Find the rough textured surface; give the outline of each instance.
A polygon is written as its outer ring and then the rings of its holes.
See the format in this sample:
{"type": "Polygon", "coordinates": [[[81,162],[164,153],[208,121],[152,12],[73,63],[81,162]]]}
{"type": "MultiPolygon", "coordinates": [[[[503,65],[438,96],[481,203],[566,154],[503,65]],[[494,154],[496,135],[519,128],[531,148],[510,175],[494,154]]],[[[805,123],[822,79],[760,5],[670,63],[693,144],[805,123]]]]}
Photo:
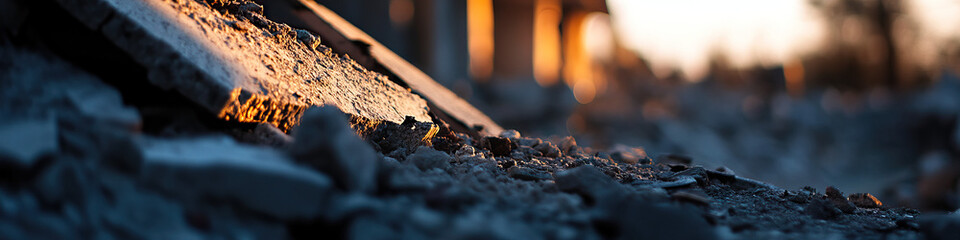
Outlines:
{"type": "Polygon", "coordinates": [[[353,191],[370,192],[376,189],[376,173],[379,165],[378,158],[374,151],[367,143],[360,139],[350,126],[346,115],[333,107],[323,107],[306,110],[301,125],[294,130],[295,142],[289,149],[290,154],[300,162],[314,167],[334,177],[335,182],[343,189],[353,191]]]}
{"type": "Polygon", "coordinates": [[[268,122],[284,130],[293,128],[305,106],[333,104],[345,112],[371,119],[400,122],[407,116],[413,116],[419,121],[432,121],[427,115],[426,103],[420,98],[376,73],[364,69],[351,60],[338,57],[328,51],[319,51],[297,40],[297,34],[291,27],[264,19],[255,7],[238,8],[245,2],[229,2],[209,7],[207,3],[194,1],[112,0],[61,0],[61,4],[89,26],[96,26],[108,38],[148,69],[151,82],[159,87],[175,89],[223,118],[245,122],[268,122]]]}
{"type": "Polygon", "coordinates": [[[326,24],[341,36],[352,42],[363,42],[369,46],[365,49],[357,49],[353,51],[363,51],[378,62],[385,69],[396,76],[414,91],[422,96],[442,112],[452,117],[451,121],[458,121],[467,128],[480,130],[480,135],[497,136],[503,129],[486,115],[448,89],[439,84],[426,74],[368,35],[332,11],[310,0],[298,0],[297,2],[308,10],[302,17],[305,21],[326,24]]]}
{"type": "Polygon", "coordinates": [[[332,185],[331,181],[328,177],[298,166],[286,159],[282,153],[276,150],[236,144],[230,138],[200,138],[172,141],[157,141],[145,140],[143,144],[144,154],[144,162],[141,172],[143,180],[171,192],[179,193],[188,198],[220,198],[239,203],[246,207],[262,213],[284,219],[316,217],[324,211],[323,204],[332,185]]]}

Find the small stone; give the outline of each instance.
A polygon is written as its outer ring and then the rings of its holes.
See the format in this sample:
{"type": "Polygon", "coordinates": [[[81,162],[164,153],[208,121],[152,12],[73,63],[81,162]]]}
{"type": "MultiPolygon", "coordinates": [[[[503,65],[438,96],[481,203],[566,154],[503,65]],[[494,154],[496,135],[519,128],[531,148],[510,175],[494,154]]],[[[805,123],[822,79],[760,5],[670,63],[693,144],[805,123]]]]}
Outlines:
{"type": "Polygon", "coordinates": [[[242,12],[258,14],[263,14],[263,6],[252,2],[246,2],[248,3],[244,3],[232,5],[230,7],[231,10],[242,12]]]}
{"type": "Polygon", "coordinates": [[[687,202],[703,206],[709,206],[712,200],[711,198],[701,191],[689,190],[680,190],[670,195],[672,199],[683,202],[687,202]]]}
{"type": "Polygon", "coordinates": [[[856,206],[855,206],[844,197],[843,198],[843,193],[833,186],[828,186],[825,191],[827,198],[836,208],[840,210],[844,213],[852,213],[856,210],[856,206]]]}
{"type": "Polygon", "coordinates": [[[572,156],[578,158],[585,158],[589,157],[584,150],[584,149],[578,146],[572,146],[564,153],[567,155],[572,156]]]}
{"type": "Polygon", "coordinates": [[[562,152],[570,152],[572,148],[576,147],[577,143],[575,139],[571,136],[569,136],[562,138],[559,142],[558,146],[562,152]]]}
{"type": "Polygon", "coordinates": [[[660,182],[654,183],[650,185],[651,187],[664,188],[674,188],[685,187],[697,183],[696,179],[691,176],[677,176],[674,181],[664,182],[660,182]]]}
{"type": "Polygon", "coordinates": [[[453,160],[453,157],[452,157],[446,153],[427,147],[422,146],[417,149],[412,155],[408,156],[406,161],[414,165],[419,169],[423,171],[435,168],[442,169],[446,169],[450,166],[449,162],[453,160]]]}
{"type": "Polygon", "coordinates": [[[510,129],[509,130],[505,130],[500,133],[499,136],[503,138],[508,138],[513,139],[520,138],[521,136],[520,132],[516,130],[510,129]]]}
{"type": "Polygon", "coordinates": [[[510,139],[506,138],[496,137],[483,137],[483,143],[487,149],[488,149],[496,156],[510,156],[512,150],[516,148],[516,144],[512,143],[510,139]]]}
{"type": "Polygon", "coordinates": [[[561,156],[561,153],[558,147],[549,142],[544,142],[542,143],[537,145],[533,148],[541,152],[544,156],[552,158],[557,158],[561,156]]]}
{"type": "Polygon", "coordinates": [[[828,186],[825,190],[825,195],[826,195],[828,199],[833,199],[844,198],[842,192],[837,189],[837,188],[832,186],[828,186]]]}
{"type": "Polygon", "coordinates": [[[52,118],[43,120],[31,120],[0,124],[0,163],[10,163],[21,168],[28,168],[34,166],[41,155],[55,153],[58,149],[58,129],[55,121],[52,118]]]}
{"type": "Polygon", "coordinates": [[[719,167],[718,167],[714,170],[715,172],[730,175],[736,175],[736,173],[731,169],[725,166],[721,166],[719,167]]]}
{"type": "Polygon", "coordinates": [[[606,202],[599,210],[598,219],[593,223],[598,232],[604,239],[719,239],[710,224],[700,211],[695,207],[687,205],[664,204],[636,197],[628,197],[616,201],[606,202]]]}
{"type": "Polygon", "coordinates": [[[539,180],[547,180],[553,177],[547,172],[529,168],[514,166],[508,169],[507,172],[510,177],[522,180],[532,181],[539,180]]]}
{"type": "Polygon", "coordinates": [[[801,204],[805,204],[809,202],[811,198],[806,194],[799,194],[792,192],[788,191],[784,191],[782,195],[781,196],[786,199],[792,202],[801,204]]]}
{"type": "Polygon", "coordinates": [[[640,161],[648,159],[647,155],[644,149],[640,148],[636,148],[628,147],[622,145],[618,145],[618,146],[614,148],[614,151],[611,155],[612,160],[622,163],[633,164],[640,163],[640,161]]]}
{"type": "Polygon", "coordinates": [[[351,191],[369,192],[376,189],[376,175],[379,159],[372,147],[360,138],[350,126],[346,115],[335,107],[321,107],[305,110],[300,125],[294,131],[294,141],[288,152],[297,161],[311,166],[330,175],[340,188],[351,191]]]}
{"type": "Polygon", "coordinates": [[[476,150],[473,146],[468,145],[464,145],[459,149],[457,150],[455,154],[459,157],[464,158],[469,157],[473,157],[477,155],[477,151],[476,150]]]}
{"type": "Polygon", "coordinates": [[[835,207],[833,205],[830,201],[822,199],[814,199],[804,207],[804,213],[816,219],[831,220],[841,215],[841,211],[835,207]]]}
{"type": "Polygon", "coordinates": [[[514,153],[521,153],[519,154],[525,157],[524,159],[532,157],[542,156],[543,155],[541,152],[530,147],[525,146],[521,146],[513,150],[514,153]]]}
{"type": "Polygon", "coordinates": [[[910,230],[918,230],[920,227],[918,222],[916,218],[902,218],[897,220],[896,219],[895,223],[898,227],[910,230]]]}
{"type": "Polygon", "coordinates": [[[528,138],[523,137],[519,138],[515,138],[511,140],[515,142],[519,145],[522,146],[534,147],[544,142],[540,139],[536,138],[528,138]]]}
{"type": "Polygon", "coordinates": [[[572,169],[561,171],[555,175],[556,186],[562,191],[577,193],[585,197],[588,202],[594,202],[600,199],[624,192],[621,185],[605,174],[597,168],[591,165],[584,165],[572,169]]]}
{"type": "Polygon", "coordinates": [[[321,43],[321,39],[318,37],[305,30],[301,29],[297,29],[296,31],[295,29],[297,40],[303,43],[311,49],[316,49],[321,43]]]}
{"type": "Polygon", "coordinates": [[[848,200],[858,207],[865,208],[879,208],[883,205],[877,198],[872,195],[868,193],[857,193],[849,195],[848,200]]]}

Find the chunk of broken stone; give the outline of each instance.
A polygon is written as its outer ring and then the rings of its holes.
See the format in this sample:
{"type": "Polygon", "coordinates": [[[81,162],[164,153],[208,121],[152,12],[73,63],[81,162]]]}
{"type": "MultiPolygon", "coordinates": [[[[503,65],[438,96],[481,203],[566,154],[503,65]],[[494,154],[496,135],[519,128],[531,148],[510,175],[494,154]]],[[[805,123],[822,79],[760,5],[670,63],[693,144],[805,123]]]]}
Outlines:
{"type": "Polygon", "coordinates": [[[500,133],[499,136],[503,138],[509,138],[513,139],[516,138],[520,138],[521,136],[520,132],[516,130],[512,129],[507,129],[509,130],[505,130],[500,133]]]}
{"type": "Polygon", "coordinates": [[[134,182],[109,172],[98,172],[101,181],[104,185],[104,191],[109,191],[111,200],[109,206],[105,207],[101,212],[105,224],[109,226],[110,230],[121,236],[139,239],[202,239],[198,232],[190,226],[184,218],[185,213],[182,206],[154,192],[149,192],[137,187],[134,182]]]}
{"type": "Polygon", "coordinates": [[[420,147],[412,155],[408,156],[406,161],[421,170],[427,170],[435,168],[441,169],[445,169],[449,167],[449,162],[453,160],[453,157],[443,152],[427,147],[420,147]]]}
{"type": "Polygon", "coordinates": [[[481,142],[481,144],[492,152],[494,156],[510,156],[513,149],[517,148],[517,145],[507,138],[499,137],[484,137],[481,142]]]}
{"type": "Polygon", "coordinates": [[[23,168],[28,168],[33,166],[41,155],[55,153],[58,149],[57,124],[52,118],[40,120],[39,119],[23,120],[0,124],[0,161],[4,166],[8,164],[23,168]]]}
{"type": "Polygon", "coordinates": [[[705,206],[709,206],[712,200],[708,195],[701,190],[680,190],[675,192],[670,195],[672,199],[678,201],[692,203],[698,205],[705,206]]]}
{"type": "Polygon", "coordinates": [[[816,219],[821,219],[826,220],[833,219],[837,217],[841,214],[841,211],[835,207],[831,201],[822,199],[812,199],[804,208],[804,213],[816,219]]]}
{"type": "Polygon", "coordinates": [[[559,149],[553,144],[549,142],[544,142],[535,146],[534,149],[540,151],[543,155],[547,157],[556,158],[561,156],[561,153],[559,149]]]}
{"type": "Polygon", "coordinates": [[[557,146],[562,152],[566,152],[570,151],[572,147],[577,146],[577,143],[575,139],[571,136],[567,136],[559,139],[551,139],[551,143],[552,142],[557,145],[557,146]]]}
{"type": "Polygon", "coordinates": [[[553,178],[548,172],[538,170],[530,168],[525,167],[513,166],[508,169],[507,172],[510,177],[522,180],[532,181],[539,180],[545,180],[553,178]]]}
{"type": "Polygon", "coordinates": [[[868,193],[856,193],[848,196],[848,200],[858,207],[865,208],[879,208],[883,205],[877,198],[872,195],[868,193]]]}
{"type": "Polygon", "coordinates": [[[622,163],[633,164],[639,163],[643,159],[645,163],[649,161],[646,153],[644,149],[640,148],[627,147],[622,145],[619,145],[614,148],[614,152],[610,154],[612,160],[622,163]]]}
{"type": "MultiPolygon", "coordinates": [[[[523,156],[522,158],[527,158],[538,156],[542,156],[541,152],[530,147],[525,146],[521,146],[513,150],[512,155],[518,155],[523,156]]],[[[519,158],[515,157],[513,158],[522,159],[520,158],[519,158]]]]}
{"type": "Polygon", "coordinates": [[[299,41],[303,43],[310,48],[313,49],[318,48],[316,47],[320,45],[321,41],[322,40],[318,37],[305,30],[301,29],[298,29],[294,31],[296,32],[298,41],[299,41]]]}
{"type": "Polygon", "coordinates": [[[328,197],[333,184],[329,177],[293,163],[281,152],[268,148],[239,144],[226,137],[203,137],[190,139],[143,139],[141,142],[144,154],[144,160],[141,171],[141,180],[174,196],[194,201],[205,199],[220,199],[239,204],[243,207],[269,216],[284,219],[299,219],[316,217],[325,211],[323,206],[328,197]]]}
{"type": "Polygon", "coordinates": [[[515,142],[520,146],[523,146],[532,147],[536,146],[542,143],[542,140],[537,138],[530,138],[523,137],[519,138],[515,138],[511,140],[515,142]]]}
{"type": "Polygon", "coordinates": [[[351,191],[369,192],[376,189],[376,176],[379,158],[371,146],[362,140],[350,126],[346,115],[335,107],[319,107],[306,110],[301,121],[301,125],[294,129],[294,141],[289,150],[290,155],[299,162],[315,167],[331,176],[339,187],[351,191]]]}
{"type": "Polygon", "coordinates": [[[856,206],[855,206],[844,197],[842,192],[841,192],[836,188],[832,186],[828,186],[825,191],[827,199],[831,201],[835,207],[845,213],[852,213],[856,210],[856,206]]]}
{"type": "Polygon", "coordinates": [[[455,152],[457,153],[455,153],[457,157],[462,158],[473,157],[477,155],[477,151],[473,146],[467,145],[462,145],[462,147],[455,152]]]}
{"type": "Polygon", "coordinates": [[[555,175],[556,186],[562,191],[571,192],[582,195],[590,202],[594,202],[600,199],[612,196],[621,192],[623,188],[622,186],[597,168],[591,165],[585,165],[562,171],[555,175]]]}
{"type": "Polygon", "coordinates": [[[645,200],[635,195],[615,201],[607,202],[593,221],[600,235],[606,238],[621,239],[661,239],[665,240],[676,239],[719,239],[704,217],[693,206],[674,205],[652,200],[645,200]]]}

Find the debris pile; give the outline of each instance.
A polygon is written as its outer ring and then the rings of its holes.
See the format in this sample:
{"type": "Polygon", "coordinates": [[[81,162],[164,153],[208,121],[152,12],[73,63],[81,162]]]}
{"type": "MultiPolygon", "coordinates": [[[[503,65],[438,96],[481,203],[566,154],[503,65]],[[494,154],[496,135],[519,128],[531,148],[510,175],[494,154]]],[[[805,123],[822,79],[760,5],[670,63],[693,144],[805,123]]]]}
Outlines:
{"type": "Polygon", "coordinates": [[[113,76],[65,58],[61,52],[19,41],[37,35],[18,35],[0,45],[0,221],[0,237],[14,239],[118,238],[123,239],[304,239],[327,238],[380,239],[694,239],[859,238],[950,238],[958,214],[924,217],[912,209],[888,208],[868,194],[858,193],[845,197],[838,189],[828,188],[823,195],[812,189],[786,190],[735,175],[727,169],[708,170],[681,156],[649,157],[642,148],[621,146],[608,151],[581,146],[572,137],[532,138],[511,130],[494,135],[452,131],[447,124],[428,115],[423,99],[346,59],[321,50],[315,38],[259,16],[260,6],[246,1],[203,0],[61,1],[62,7],[91,10],[136,7],[134,13],[115,12],[92,22],[78,16],[146,68],[147,74],[128,76],[130,81],[149,81],[150,86],[133,87],[114,81],[113,76]],[[170,52],[166,55],[149,55],[185,46],[167,44],[180,38],[154,35],[140,31],[152,23],[161,29],[176,28],[218,41],[216,51],[205,48],[170,52]],[[172,15],[179,21],[163,24],[136,18],[133,13],[172,15]],[[163,104],[135,97],[152,88],[163,104]],[[208,50],[245,59],[239,62],[226,61],[208,50]],[[218,111],[243,104],[225,117],[218,111]],[[124,34],[111,35],[110,28],[130,30],[124,34]],[[126,39],[132,36],[160,39],[126,39]]]}

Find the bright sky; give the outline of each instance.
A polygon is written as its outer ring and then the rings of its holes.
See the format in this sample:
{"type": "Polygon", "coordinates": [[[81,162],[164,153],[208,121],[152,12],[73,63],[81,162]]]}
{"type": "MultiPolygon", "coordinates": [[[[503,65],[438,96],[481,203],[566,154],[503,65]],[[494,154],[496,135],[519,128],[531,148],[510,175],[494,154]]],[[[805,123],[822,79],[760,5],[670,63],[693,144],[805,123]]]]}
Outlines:
{"type": "MultiPolygon", "coordinates": [[[[802,54],[815,51],[824,35],[823,19],[803,0],[671,0],[667,1],[653,0],[607,0],[614,26],[620,34],[620,38],[624,45],[638,52],[650,62],[655,74],[663,76],[678,67],[692,80],[697,80],[705,74],[710,56],[719,53],[726,55],[734,66],[746,66],[755,64],[770,65],[797,58],[802,54]]],[[[909,13],[917,18],[924,32],[922,37],[938,41],[960,35],[960,2],[953,0],[905,0],[909,13]]]]}

